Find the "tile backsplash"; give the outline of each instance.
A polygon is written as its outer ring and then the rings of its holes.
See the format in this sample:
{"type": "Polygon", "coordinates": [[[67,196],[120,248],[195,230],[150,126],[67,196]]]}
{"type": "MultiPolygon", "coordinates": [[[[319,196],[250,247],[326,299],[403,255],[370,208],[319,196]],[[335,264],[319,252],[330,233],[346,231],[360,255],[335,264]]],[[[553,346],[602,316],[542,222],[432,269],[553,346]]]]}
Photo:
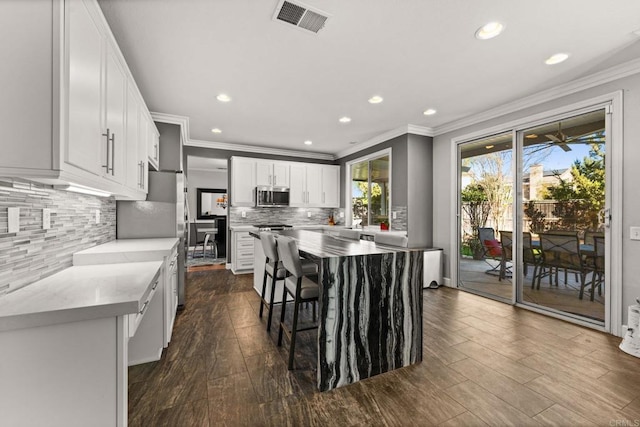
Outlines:
{"type": "Polygon", "coordinates": [[[71,266],[73,253],[90,247],[116,239],[116,203],[114,198],[104,198],[58,190],[46,185],[0,177],[0,295],[13,291],[71,266]],[[8,233],[8,210],[11,206],[19,208],[19,231],[15,233],[8,233]],[[43,208],[51,209],[51,229],[43,230],[43,208]],[[100,211],[99,223],[96,224],[96,210],[100,211]]]}
{"type": "Polygon", "coordinates": [[[326,225],[330,215],[334,215],[335,221],[339,224],[344,224],[344,218],[339,218],[339,213],[345,210],[338,208],[299,208],[289,207],[267,208],[237,207],[229,207],[229,225],[236,225],[275,224],[300,225],[326,225]],[[246,217],[242,218],[242,212],[245,212],[246,217]]]}

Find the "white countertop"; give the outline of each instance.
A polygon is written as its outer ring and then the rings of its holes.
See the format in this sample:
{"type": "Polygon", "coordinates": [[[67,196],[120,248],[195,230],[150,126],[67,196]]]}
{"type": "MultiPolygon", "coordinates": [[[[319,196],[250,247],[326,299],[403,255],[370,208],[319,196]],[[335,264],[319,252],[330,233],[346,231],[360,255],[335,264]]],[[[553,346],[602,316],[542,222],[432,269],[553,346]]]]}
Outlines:
{"type": "MultiPolygon", "coordinates": [[[[336,225],[320,224],[290,224],[294,230],[334,230],[337,232],[338,230],[352,227],[347,227],[343,224],[336,225]]],[[[361,232],[361,234],[374,236],[373,235],[381,233],[385,233],[403,235],[407,235],[407,231],[385,230],[379,230],[374,227],[369,229],[356,229],[361,232]]],[[[229,227],[233,231],[257,231],[256,227],[249,225],[233,225],[229,227]]]]}
{"type": "Polygon", "coordinates": [[[151,262],[136,262],[114,265],[109,264],[86,266],[74,266],[4,296],[0,297],[0,332],[33,327],[130,314],[138,312],[151,289],[153,282],[160,270],[163,263],[159,261],[151,262]]]}
{"type": "Polygon", "coordinates": [[[170,256],[173,249],[179,242],[179,238],[150,238],[148,239],[119,239],[84,250],[74,253],[73,258],[73,262],[74,266],[84,265],[107,264],[136,262],[157,261],[161,261],[165,257],[170,256]]]}

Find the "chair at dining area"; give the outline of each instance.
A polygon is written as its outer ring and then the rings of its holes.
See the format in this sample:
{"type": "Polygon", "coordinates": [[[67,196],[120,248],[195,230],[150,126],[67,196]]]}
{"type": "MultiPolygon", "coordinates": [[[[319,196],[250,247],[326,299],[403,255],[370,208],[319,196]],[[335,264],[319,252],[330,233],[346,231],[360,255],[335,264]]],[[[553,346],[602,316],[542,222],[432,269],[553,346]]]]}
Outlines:
{"type": "MultiPolygon", "coordinates": [[[[558,285],[558,277],[557,272],[561,269],[573,271],[579,275],[580,285],[581,289],[580,296],[582,300],[582,292],[584,288],[588,269],[580,252],[580,242],[577,233],[539,233],[541,257],[540,268],[537,279],[537,287],[539,290],[542,277],[548,276],[550,285],[553,284],[553,280],[555,275],[555,284],[558,285]]],[[[565,285],[566,283],[566,274],[565,276],[565,285]]]]}
{"type": "Polygon", "coordinates": [[[338,233],[338,236],[344,238],[354,240],[360,240],[361,234],[362,233],[358,230],[350,229],[344,228],[346,229],[340,229],[338,233]]]}
{"type": "Polygon", "coordinates": [[[501,230],[498,232],[500,236],[501,254],[501,259],[499,277],[499,281],[506,278],[507,274],[511,274],[511,267],[507,264],[513,261],[513,235],[512,231],[501,230]]]}
{"type": "Polygon", "coordinates": [[[195,254],[198,247],[202,245],[202,258],[206,257],[206,249],[208,245],[211,245],[211,254],[213,258],[218,258],[218,253],[217,242],[215,239],[218,229],[217,228],[217,222],[215,219],[213,223],[202,223],[195,221],[194,222],[196,242],[192,252],[192,258],[195,258],[195,254]]]}
{"type": "MultiPolygon", "coordinates": [[[[594,302],[595,294],[595,288],[598,287],[598,295],[602,296],[602,287],[604,283],[605,265],[605,240],[604,233],[594,233],[588,243],[585,236],[585,245],[591,246],[593,247],[593,251],[584,256],[587,267],[592,273],[590,284],[591,289],[590,300],[594,302]]],[[[584,286],[580,292],[580,299],[584,298],[583,297],[584,286]]]]}

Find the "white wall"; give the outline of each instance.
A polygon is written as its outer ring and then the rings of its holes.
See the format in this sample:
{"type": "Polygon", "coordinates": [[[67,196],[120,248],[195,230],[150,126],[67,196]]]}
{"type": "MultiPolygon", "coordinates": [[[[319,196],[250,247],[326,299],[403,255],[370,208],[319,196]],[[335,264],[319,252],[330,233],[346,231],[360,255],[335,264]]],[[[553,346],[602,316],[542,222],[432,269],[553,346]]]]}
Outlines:
{"type": "Polygon", "coordinates": [[[226,170],[216,170],[208,171],[197,169],[188,169],[187,177],[188,185],[188,196],[189,210],[191,215],[191,219],[195,219],[197,211],[197,188],[228,189],[228,178],[226,170]]]}
{"type": "Polygon", "coordinates": [[[450,277],[450,264],[452,253],[451,231],[452,223],[456,218],[456,213],[452,209],[452,203],[456,194],[456,183],[450,179],[456,160],[452,155],[451,143],[454,137],[465,135],[515,120],[569,105],[613,92],[623,90],[623,180],[622,188],[612,188],[613,193],[621,195],[622,201],[622,237],[622,261],[622,306],[623,322],[626,322],[627,306],[635,303],[635,298],[640,297],[640,255],[640,241],[630,241],[629,236],[629,226],[640,225],[640,192],[638,185],[640,178],[638,165],[640,164],[640,73],[627,77],[503,116],[437,136],[434,140],[434,177],[441,177],[434,187],[434,233],[433,246],[444,248],[446,267],[445,276],[450,277]]]}

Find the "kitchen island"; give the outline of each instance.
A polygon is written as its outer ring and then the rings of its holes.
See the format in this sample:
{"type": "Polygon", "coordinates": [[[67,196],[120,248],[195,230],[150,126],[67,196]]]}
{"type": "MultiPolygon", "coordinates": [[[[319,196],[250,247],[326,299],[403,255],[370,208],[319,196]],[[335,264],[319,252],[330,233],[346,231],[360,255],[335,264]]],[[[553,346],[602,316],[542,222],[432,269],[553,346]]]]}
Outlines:
{"type": "MultiPolygon", "coordinates": [[[[285,230],[277,233],[296,239],[301,256],[318,262],[319,268],[318,282],[320,286],[318,346],[318,369],[317,373],[318,389],[324,391],[359,381],[381,373],[420,362],[422,358],[422,300],[424,248],[411,249],[377,245],[373,242],[347,239],[305,230],[285,230]]],[[[262,274],[265,259],[255,259],[255,274],[262,274]]],[[[259,239],[258,232],[251,232],[253,236],[259,239]]],[[[255,248],[262,246],[256,242],[255,248]]]]}

